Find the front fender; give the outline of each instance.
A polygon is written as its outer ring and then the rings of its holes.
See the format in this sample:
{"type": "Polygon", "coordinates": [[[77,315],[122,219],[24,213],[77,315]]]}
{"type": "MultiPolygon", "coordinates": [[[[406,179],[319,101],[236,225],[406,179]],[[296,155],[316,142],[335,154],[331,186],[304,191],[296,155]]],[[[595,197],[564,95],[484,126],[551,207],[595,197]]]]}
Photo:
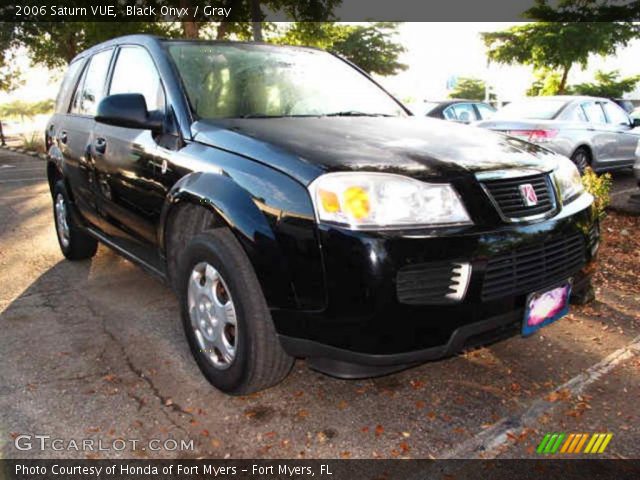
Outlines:
{"type": "MultiPolygon", "coordinates": [[[[253,176],[245,170],[233,172],[194,172],[180,179],[171,189],[161,214],[159,241],[161,249],[165,250],[165,227],[171,211],[182,202],[200,205],[208,209],[228,226],[239,240],[253,266],[270,308],[319,308],[318,302],[323,303],[323,297],[310,302],[306,292],[310,289],[305,286],[309,279],[311,271],[317,270],[314,264],[320,265],[319,256],[315,260],[313,255],[303,260],[307,265],[301,264],[300,246],[306,240],[299,230],[290,230],[292,212],[286,210],[285,205],[278,202],[278,197],[289,198],[297,193],[288,190],[296,187],[291,179],[271,178],[272,173],[258,172],[253,176]]],[[[310,239],[318,251],[314,220],[310,218],[305,230],[307,243],[310,239]]],[[[323,290],[316,288],[315,296],[323,290]]]]}

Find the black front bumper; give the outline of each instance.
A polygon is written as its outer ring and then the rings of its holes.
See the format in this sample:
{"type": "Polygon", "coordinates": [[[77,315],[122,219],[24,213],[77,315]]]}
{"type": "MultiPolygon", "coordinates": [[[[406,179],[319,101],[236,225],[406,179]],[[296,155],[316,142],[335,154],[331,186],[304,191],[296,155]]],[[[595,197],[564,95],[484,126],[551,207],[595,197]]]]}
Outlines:
{"type": "MultiPolygon", "coordinates": [[[[516,334],[520,329],[527,294],[550,286],[569,277],[574,278],[574,292],[588,286],[590,266],[598,243],[597,219],[588,195],[567,205],[556,217],[538,223],[505,225],[492,228],[472,227],[442,230],[394,232],[356,232],[322,225],[320,233],[326,280],[327,308],[319,312],[279,311],[272,312],[284,348],[292,355],[309,358],[312,367],[340,376],[358,377],[384,373],[425,361],[450,355],[461,350],[516,334]],[[582,249],[569,266],[571,270],[557,270],[554,265],[547,265],[550,272],[560,272],[563,278],[536,276],[521,289],[491,290],[486,288],[494,260],[515,256],[514,252],[524,252],[525,256],[550,240],[561,245],[564,238],[574,239],[567,245],[582,249]],[[439,302],[428,296],[417,302],[408,301],[399,294],[399,272],[423,265],[439,265],[444,261],[469,263],[471,267],[470,279],[462,300],[439,302]]],[[[552,259],[565,258],[560,251],[552,259]]]]}

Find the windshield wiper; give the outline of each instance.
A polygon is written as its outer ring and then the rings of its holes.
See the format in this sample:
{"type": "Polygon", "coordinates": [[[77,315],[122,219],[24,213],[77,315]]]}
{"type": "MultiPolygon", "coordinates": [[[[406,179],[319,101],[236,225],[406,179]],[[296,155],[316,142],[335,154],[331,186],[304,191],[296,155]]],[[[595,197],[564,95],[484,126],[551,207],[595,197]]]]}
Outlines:
{"type": "Polygon", "coordinates": [[[369,113],[353,110],[346,110],[348,111],[343,111],[330,113],[321,115],[319,116],[334,117],[340,116],[349,117],[363,116],[372,117],[390,117],[393,115],[381,113],[369,113]]]}

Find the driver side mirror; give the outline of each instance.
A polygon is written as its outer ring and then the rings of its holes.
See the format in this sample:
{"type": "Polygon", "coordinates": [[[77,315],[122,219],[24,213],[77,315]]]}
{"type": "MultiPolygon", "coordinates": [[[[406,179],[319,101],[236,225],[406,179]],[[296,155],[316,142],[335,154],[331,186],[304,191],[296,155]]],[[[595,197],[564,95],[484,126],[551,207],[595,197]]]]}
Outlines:
{"type": "Polygon", "coordinates": [[[100,123],[127,128],[150,130],[154,132],[161,131],[163,127],[163,116],[155,112],[150,113],[147,109],[146,101],[143,95],[135,93],[127,93],[125,94],[116,94],[107,96],[99,103],[95,120],[100,123]]]}
{"type": "Polygon", "coordinates": [[[633,118],[632,117],[631,122],[633,128],[640,127],[640,118],[633,118]]]}

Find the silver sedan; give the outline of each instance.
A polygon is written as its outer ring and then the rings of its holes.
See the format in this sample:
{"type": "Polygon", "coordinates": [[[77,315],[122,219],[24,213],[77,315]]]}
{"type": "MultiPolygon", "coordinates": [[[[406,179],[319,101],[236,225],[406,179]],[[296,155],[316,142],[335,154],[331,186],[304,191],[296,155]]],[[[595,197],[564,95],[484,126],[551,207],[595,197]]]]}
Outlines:
{"type": "Polygon", "coordinates": [[[538,144],[572,159],[582,172],[589,165],[596,171],[610,170],[632,166],[636,160],[640,136],[640,120],[632,120],[626,112],[615,103],[605,98],[578,96],[550,96],[548,97],[534,97],[512,102],[497,112],[492,119],[475,123],[476,126],[498,131],[538,144]]]}

